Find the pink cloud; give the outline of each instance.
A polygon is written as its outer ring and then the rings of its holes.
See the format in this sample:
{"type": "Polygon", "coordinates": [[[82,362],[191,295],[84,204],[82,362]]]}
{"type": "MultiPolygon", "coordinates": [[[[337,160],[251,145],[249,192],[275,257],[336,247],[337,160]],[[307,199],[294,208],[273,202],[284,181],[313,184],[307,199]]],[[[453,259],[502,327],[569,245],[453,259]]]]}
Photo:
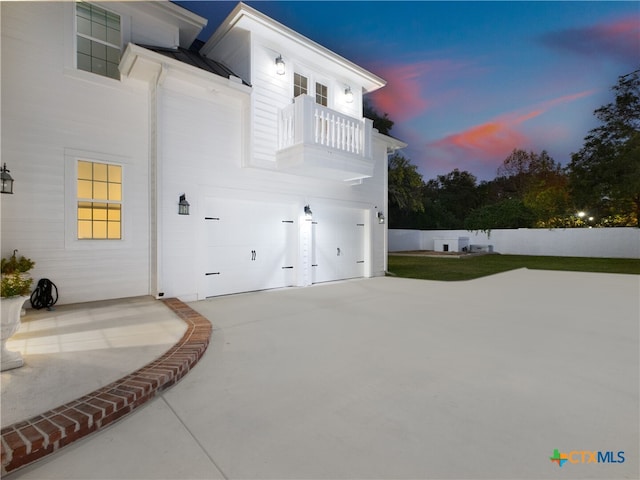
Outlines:
{"type": "Polygon", "coordinates": [[[443,61],[424,61],[411,63],[391,65],[380,65],[372,69],[388,82],[386,87],[373,93],[372,100],[377,110],[381,113],[388,113],[390,118],[397,122],[405,121],[418,116],[432,106],[432,101],[425,97],[427,86],[441,76],[461,67],[450,61],[443,61]]]}
{"type": "Polygon", "coordinates": [[[541,39],[545,45],[583,55],[609,57],[624,61],[634,65],[638,62],[640,39],[640,18],[636,17],[624,18],[609,22],[605,22],[587,27],[569,29],[544,35],[541,39]]]}
{"type": "Polygon", "coordinates": [[[471,127],[461,132],[450,135],[428,145],[430,147],[455,157],[475,160],[483,164],[493,164],[503,159],[515,148],[528,148],[532,143],[530,138],[519,129],[522,124],[543,114],[555,106],[571,102],[594,93],[594,91],[586,91],[560,97],[544,102],[527,112],[523,113],[514,112],[502,115],[482,124],[471,127]]]}

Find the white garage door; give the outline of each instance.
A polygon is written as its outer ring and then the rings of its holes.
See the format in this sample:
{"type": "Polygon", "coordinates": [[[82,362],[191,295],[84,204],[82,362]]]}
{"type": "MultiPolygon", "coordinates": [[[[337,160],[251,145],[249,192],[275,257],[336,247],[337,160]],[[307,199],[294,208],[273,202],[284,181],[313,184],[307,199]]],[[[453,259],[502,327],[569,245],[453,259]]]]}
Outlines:
{"type": "Polygon", "coordinates": [[[298,221],[292,213],[292,209],[289,205],[209,198],[206,203],[205,227],[206,231],[206,254],[204,270],[205,297],[288,286],[294,283],[294,267],[296,252],[298,221]]]}
{"type": "Polygon", "coordinates": [[[361,209],[319,207],[314,209],[313,215],[312,246],[313,257],[312,261],[313,283],[360,277],[365,276],[365,237],[366,233],[365,220],[365,211],[361,209]]]}

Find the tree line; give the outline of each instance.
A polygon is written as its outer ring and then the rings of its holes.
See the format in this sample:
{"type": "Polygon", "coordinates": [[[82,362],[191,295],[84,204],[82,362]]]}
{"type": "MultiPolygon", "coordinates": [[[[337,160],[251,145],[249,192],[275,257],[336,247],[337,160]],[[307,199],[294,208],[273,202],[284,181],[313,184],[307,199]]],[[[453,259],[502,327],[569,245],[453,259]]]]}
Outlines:
{"type": "MultiPolygon", "coordinates": [[[[545,228],[639,226],[640,210],[640,69],[618,78],[618,83],[613,87],[614,101],[595,110],[594,114],[602,124],[588,132],[580,151],[572,154],[570,162],[564,168],[545,151],[537,152],[514,149],[499,167],[493,180],[479,182],[473,174],[458,169],[425,182],[415,166],[400,153],[390,157],[388,169],[389,209],[388,217],[390,228],[487,230],[499,228],[545,228]]],[[[393,124],[386,113],[382,117],[367,103],[364,113],[382,133],[389,134],[393,124]]]]}

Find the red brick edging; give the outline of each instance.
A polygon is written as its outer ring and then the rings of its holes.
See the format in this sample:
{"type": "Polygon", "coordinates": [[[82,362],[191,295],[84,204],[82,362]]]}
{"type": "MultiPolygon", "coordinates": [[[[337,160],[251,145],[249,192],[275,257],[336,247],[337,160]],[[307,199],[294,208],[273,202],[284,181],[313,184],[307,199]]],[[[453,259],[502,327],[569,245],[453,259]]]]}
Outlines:
{"type": "Polygon", "coordinates": [[[212,329],[211,322],[179,300],[173,298],[162,301],[187,323],[188,327],[182,338],[162,356],[138,370],[108,385],[80,398],[25,421],[19,422],[1,429],[1,475],[5,475],[44,457],[75,441],[101,429],[128,414],[180,380],[200,359],[208,347],[212,329]]]}

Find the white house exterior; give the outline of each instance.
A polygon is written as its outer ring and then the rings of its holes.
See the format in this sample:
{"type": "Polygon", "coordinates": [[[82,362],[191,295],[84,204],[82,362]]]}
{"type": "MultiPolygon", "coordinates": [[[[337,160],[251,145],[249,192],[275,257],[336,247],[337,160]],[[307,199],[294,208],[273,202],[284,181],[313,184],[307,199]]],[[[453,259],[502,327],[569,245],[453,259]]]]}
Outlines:
{"type": "Polygon", "coordinates": [[[2,159],[15,181],[14,195],[2,195],[2,257],[10,256],[14,249],[36,261],[33,278],[49,278],[58,286],[61,304],[143,295],[178,298],[188,301],[226,294],[383,274],[387,266],[386,224],[380,222],[387,210],[387,155],[404,144],[374,130],[370,121],[362,118],[362,94],[383,87],[385,81],[242,3],[238,5],[198,53],[188,50],[207,21],[169,1],[152,2],[1,2],[2,49],[1,94],[2,159]],[[179,200],[181,196],[190,204],[189,215],[179,215],[179,200]],[[276,72],[276,58],[284,61],[284,74],[276,72]]]}

